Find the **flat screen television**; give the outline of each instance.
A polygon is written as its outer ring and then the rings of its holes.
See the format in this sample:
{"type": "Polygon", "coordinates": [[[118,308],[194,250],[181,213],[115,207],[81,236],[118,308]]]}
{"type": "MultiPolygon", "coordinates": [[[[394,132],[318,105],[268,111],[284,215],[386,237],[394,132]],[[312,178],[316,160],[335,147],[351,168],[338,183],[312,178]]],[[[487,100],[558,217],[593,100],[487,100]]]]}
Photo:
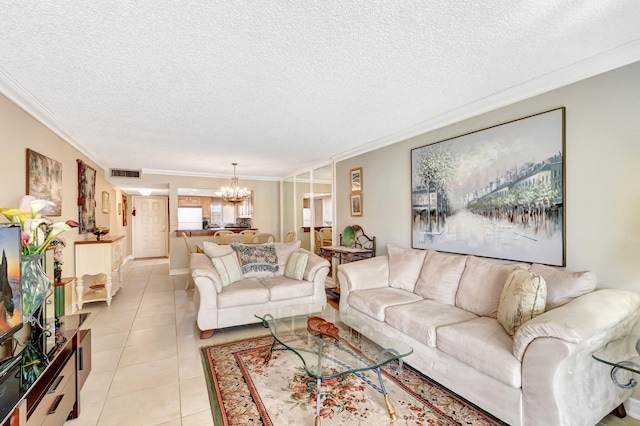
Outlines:
{"type": "Polygon", "coordinates": [[[7,224],[0,224],[0,343],[12,335],[23,326],[22,302],[21,279],[21,269],[20,265],[21,253],[21,229],[19,225],[7,224]]]}

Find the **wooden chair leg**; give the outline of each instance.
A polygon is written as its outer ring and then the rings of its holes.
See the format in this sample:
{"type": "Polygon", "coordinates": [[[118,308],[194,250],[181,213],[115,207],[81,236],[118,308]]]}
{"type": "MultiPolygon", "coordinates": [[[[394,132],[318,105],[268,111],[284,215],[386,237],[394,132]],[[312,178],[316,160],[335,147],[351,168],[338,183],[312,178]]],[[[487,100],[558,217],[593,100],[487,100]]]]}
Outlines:
{"type": "Polygon", "coordinates": [[[209,330],[201,330],[200,337],[202,339],[207,339],[213,336],[215,329],[211,329],[209,330]]]}
{"type": "Polygon", "coordinates": [[[186,292],[189,288],[192,282],[192,278],[190,274],[186,285],[185,286],[185,290],[186,292]]]}
{"type": "Polygon", "coordinates": [[[623,404],[621,404],[610,413],[619,418],[623,418],[626,417],[626,411],[623,404]]]}

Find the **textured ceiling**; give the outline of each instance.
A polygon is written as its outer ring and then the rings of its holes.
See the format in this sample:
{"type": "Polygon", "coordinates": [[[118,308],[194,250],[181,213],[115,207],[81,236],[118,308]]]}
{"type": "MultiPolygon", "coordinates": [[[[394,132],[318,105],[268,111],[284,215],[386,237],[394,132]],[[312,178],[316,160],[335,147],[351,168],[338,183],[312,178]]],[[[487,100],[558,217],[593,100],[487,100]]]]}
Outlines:
{"type": "Polygon", "coordinates": [[[391,1],[352,0],[192,1],[68,0],[0,1],[0,90],[106,168],[125,168],[193,174],[231,175],[231,161],[238,161],[238,177],[280,177],[374,145],[392,143],[414,131],[425,131],[451,116],[459,119],[482,112],[472,105],[498,105],[553,88],[553,76],[568,70],[584,70],[554,81],[565,84],[640,59],[640,0],[557,0],[391,1]],[[604,57],[601,65],[589,69],[588,62],[604,57]]]}

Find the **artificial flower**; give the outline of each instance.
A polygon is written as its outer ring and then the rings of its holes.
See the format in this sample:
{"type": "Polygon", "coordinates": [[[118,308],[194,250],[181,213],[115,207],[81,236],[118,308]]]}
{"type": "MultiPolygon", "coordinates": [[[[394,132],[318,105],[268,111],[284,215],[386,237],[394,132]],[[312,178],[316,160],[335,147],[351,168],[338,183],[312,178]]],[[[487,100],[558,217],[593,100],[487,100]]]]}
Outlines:
{"type": "Polygon", "coordinates": [[[62,233],[78,226],[78,223],[72,220],[64,222],[54,222],[38,213],[49,205],[53,205],[51,201],[37,199],[31,196],[24,196],[20,201],[19,208],[0,208],[0,214],[4,215],[11,223],[20,224],[22,232],[21,234],[22,252],[23,255],[31,255],[43,253],[52,242],[62,233]]]}

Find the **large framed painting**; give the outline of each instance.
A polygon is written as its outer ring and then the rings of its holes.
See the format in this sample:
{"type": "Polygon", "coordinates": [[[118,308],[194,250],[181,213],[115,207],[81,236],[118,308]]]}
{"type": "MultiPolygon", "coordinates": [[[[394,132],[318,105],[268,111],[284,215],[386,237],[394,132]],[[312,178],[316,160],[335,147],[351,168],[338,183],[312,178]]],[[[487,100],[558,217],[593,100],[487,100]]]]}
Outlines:
{"type": "Polygon", "coordinates": [[[412,247],[417,248],[503,259],[565,266],[565,187],[564,183],[565,111],[562,107],[411,150],[412,220],[412,247]]]}
{"type": "Polygon", "coordinates": [[[95,198],[96,170],[85,163],[81,160],[77,160],[78,166],[78,191],[79,233],[86,233],[92,230],[96,227],[95,212],[96,203],[95,198]]]}
{"type": "Polygon", "coordinates": [[[27,148],[27,171],[26,194],[33,196],[37,199],[43,199],[53,202],[53,205],[46,206],[40,213],[46,216],[61,216],[62,212],[62,165],[61,163],[27,148]]]}

